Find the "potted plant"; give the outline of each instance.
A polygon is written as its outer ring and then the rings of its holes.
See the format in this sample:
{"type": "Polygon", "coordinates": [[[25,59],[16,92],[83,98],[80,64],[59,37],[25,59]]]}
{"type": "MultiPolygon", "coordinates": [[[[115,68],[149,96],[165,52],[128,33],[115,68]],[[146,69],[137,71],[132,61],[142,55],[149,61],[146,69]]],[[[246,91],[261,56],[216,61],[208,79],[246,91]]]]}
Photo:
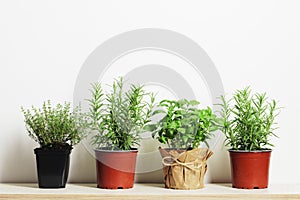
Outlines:
{"type": "Polygon", "coordinates": [[[246,89],[236,91],[232,99],[227,100],[224,96],[220,97],[222,101],[221,105],[222,131],[225,135],[225,145],[230,147],[229,151],[231,164],[232,184],[234,188],[254,189],[267,188],[268,186],[268,182],[269,166],[271,151],[270,147],[274,146],[270,142],[270,136],[276,136],[273,131],[274,131],[275,118],[279,115],[277,104],[275,100],[269,101],[265,93],[252,95],[249,87],[245,88],[246,89]]]}
{"type": "Polygon", "coordinates": [[[52,106],[50,100],[43,103],[42,108],[35,108],[33,105],[31,110],[29,109],[26,110],[22,107],[21,109],[24,115],[25,119],[26,128],[29,134],[29,136],[39,143],[40,147],[35,149],[37,169],[38,175],[38,183],[40,188],[64,188],[68,178],[69,164],[70,160],[69,156],[74,145],[80,142],[83,136],[81,129],[82,127],[81,123],[83,118],[79,108],[77,108],[72,112],[70,103],[58,104],[56,106],[52,106]]]}
{"type": "Polygon", "coordinates": [[[89,109],[90,129],[93,131],[92,142],[95,146],[96,163],[97,171],[97,188],[118,189],[132,188],[134,183],[134,178],[137,152],[144,126],[148,123],[154,102],[154,98],[153,94],[145,92],[142,85],[137,85],[131,84],[128,91],[124,91],[124,86],[123,78],[119,78],[113,82],[110,93],[104,94],[100,83],[93,83],[91,93],[92,98],[88,100],[90,105],[89,109]]]}
{"type": "Polygon", "coordinates": [[[148,125],[147,129],[153,132],[152,137],[157,139],[161,144],[167,144],[169,148],[159,148],[162,158],[165,187],[175,189],[198,189],[204,187],[204,178],[207,168],[206,160],[214,154],[207,148],[199,148],[203,142],[208,147],[207,141],[218,128],[216,115],[213,114],[211,108],[201,109],[197,108],[199,102],[195,100],[189,101],[185,99],[177,101],[171,100],[164,100],[159,103],[160,109],[153,112],[153,115],[162,113],[164,117],[155,124],[148,125]]]}

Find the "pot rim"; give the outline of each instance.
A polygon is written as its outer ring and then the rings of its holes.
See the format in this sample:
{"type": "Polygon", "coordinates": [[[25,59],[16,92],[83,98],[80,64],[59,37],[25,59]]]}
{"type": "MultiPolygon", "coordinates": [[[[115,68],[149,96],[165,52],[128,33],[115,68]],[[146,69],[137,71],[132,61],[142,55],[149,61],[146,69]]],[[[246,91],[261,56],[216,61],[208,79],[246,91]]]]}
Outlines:
{"type": "Polygon", "coordinates": [[[260,153],[267,152],[271,152],[274,150],[270,149],[256,150],[250,150],[252,151],[246,150],[238,150],[228,149],[229,152],[244,153],[260,153]]]}
{"type": "Polygon", "coordinates": [[[99,152],[114,153],[123,153],[134,152],[138,152],[138,149],[136,148],[131,148],[131,150],[125,150],[115,149],[117,150],[106,149],[104,149],[109,147],[104,147],[100,148],[94,149],[95,152],[99,152]]]}
{"type": "Polygon", "coordinates": [[[35,155],[36,154],[70,154],[72,151],[72,149],[54,149],[56,148],[52,149],[44,149],[40,147],[36,148],[34,150],[35,155]]]}
{"type": "Polygon", "coordinates": [[[163,147],[159,147],[160,149],[171,150],[188,150],[186,148],[182,148],[170,147],[165,147],[167,148],[163,147]]]}
{"type": "MultiPolygon", "coordinates": [[[[184,150],[188,151],[201,148],[202,147],[193,148],[193,149],[179,148],[165,147],[167,148],[161,147],[159,147],[159,149],[170,150],[184,150]]],[[[203,148],[206,149],[210,149],[208,148],[203,148]]]]}

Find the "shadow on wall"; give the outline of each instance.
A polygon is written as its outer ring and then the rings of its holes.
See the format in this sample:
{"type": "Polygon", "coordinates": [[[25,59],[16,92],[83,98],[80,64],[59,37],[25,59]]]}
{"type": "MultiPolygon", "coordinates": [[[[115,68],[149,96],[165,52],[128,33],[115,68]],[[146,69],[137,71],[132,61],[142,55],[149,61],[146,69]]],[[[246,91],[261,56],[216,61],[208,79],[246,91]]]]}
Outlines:
{"type": "Polygon", "coordinates": [[[154,140],[150,137],[142,140],[137,159],[136,170],[135,182],[159,183],[163,183],[163,175],[161,159],[160,152],[159,154],[158,147],[161,145],[155,140],[154,140]]]}
{"type": "Polygon", "coordinates": [[[210,182],[215,183],[226,183],[231,182],[230,162],[228,152],[226,147],[224,147],[223,143],[225,136],[221,133],[220,136],[219,141],[214,150],[213,149],[214,154],[208,161],[208,166],[209,170],[208,171],[211,178],[210,182]]]}
{"type": "MultiPolygon", "coordinates": [[[[37,177],[35,156],[33,151],[38,145],[23,132],[25,131],[21,128],[12,132],[9,140],[2,140],[1,142],[3,146],[5,141],[5,152],[2,151],[0,171],[0,182],[4,182],[37,183],[37,177]]],[[[136,178],[136,182],[163,183],[163,178],[161,158],[158,149],[159,145],[158,142],[150,138],[143,140],[140,149],[139,155],[137,159],[136,178]]],[[[74,147],[71,156],[71,162],[68,182],[95,183],[96,185],[96,169],[95,158],[87,151],[82,143],[74,147]]],[[[214,150],[214,155],[208,160],[208,170],[205,182],[230,182],[230,166],[228,153],[222,143],[223,139],[223,134],[214,150]]]]}
{"type": "Polygon", "coordinates": [[[35,157],[33,149],[38,146],[34,141],[33,141],[25,134],[23,129],[14,129],[10,134],[9,140],[4,140],[5,142],[5,152],[2,153],[0,172],[1,173],[0,182],[13,182],[26,183],[24,182],[30,183],[37,182],[37,177],[35,157]]]}
{"type": "Polygon", "coordinates": [[[74,147],[72,151],[71,157],[70,170],[68,181],[69,182],[76,183],[95,183],[96,185],[96,162],[94,157],[87,151],[82,143],[81,143],[74,147]]]}
{"type": "MultiPolygon", "coordinates": [[[[156,140],[148,139],[142,141],[141,146],[137,160],[137,167],[136,182],[163,183],[162,160],[160,154],[158,151],[159,144],[156,140]]],[[[205,177],[205,183],[226,183],[231,181],[230,170],[229,156],[226,148],[223,146],[224,136],[221,134],[217,144],[213,150],[214,154],[208,161],[208,169],[207,173],[205,177]]]]}
{"type": "MultiPolygon", "coordinates": [[[[39,145],[31,139],[23,128],[19,128],[18,130],[13,130],[10,134],[9,140],[1,137],[1,146],[5,146],[5,152],[1,152],[0,175],[0,182],[6,182],[14,183],[12,182],[25,183],[37,183],[37,173],[35,156],[34,152],[34,148],[38,147],[39,145]]],[[[85,149],[82,144],[78,144],[73,150],[71,154],[71,161],[69,177],[68,182],[86,182],[90,183],[92,182],[96,183],[96,178],[95,161],[93,157],[85,149]]]]}
{"type": "MultiPolygon", "coordinates": [[[[163,183],[161,159],[160,155],[158,151],[158,143],[154,140],[150,139],[146,139],[142,141],[139,152],[137,160],[136,172],[135,181],[138,182],[163,183]]],[[[69,177],[68,182],[77,183],[75,182],[86,183],[96,183],[96,162],[94,156],[86,148],[83,143],[81,143],[75,147],[72,152],[71,156],[71,160],[69,177]]]]}
{"type": "MultiPolygon", "coordinates": [[[[158,151],[158,143],[154,140],[150,139],[146,139],[142,141],[139,152],[137,160],[136,172],[135,181],[138,182],[159,183],[163,182],[161,159],[160,155],[158,151]]],[[[70,171],[68,182],[77,183],[75,182],[86,183],[96,183],[96,162],[94,157],[85,147],[83,143],[78,144],[72,152],[71,156],[71,160],[70,171]]]]}

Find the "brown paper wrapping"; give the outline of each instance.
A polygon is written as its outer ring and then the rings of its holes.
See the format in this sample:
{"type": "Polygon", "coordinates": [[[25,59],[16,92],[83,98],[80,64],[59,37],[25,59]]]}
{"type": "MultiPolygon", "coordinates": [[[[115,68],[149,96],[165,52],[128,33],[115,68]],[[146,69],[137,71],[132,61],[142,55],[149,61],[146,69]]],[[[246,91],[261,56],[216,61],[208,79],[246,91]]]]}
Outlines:
{"type": "Polygon", "coordinates": [[[184,189],[188,190],[193,189],[199,189],[204,187],[204,176],[207,170],[207,166],[206,162],[208,158],[210,158],[213,154],[213,152],[206,148],[198,148],[191,150],[185,151],[187,150],[170,150],[159,148],[162,157],[164,180],[166,188],[179,189],[184,189]]]}

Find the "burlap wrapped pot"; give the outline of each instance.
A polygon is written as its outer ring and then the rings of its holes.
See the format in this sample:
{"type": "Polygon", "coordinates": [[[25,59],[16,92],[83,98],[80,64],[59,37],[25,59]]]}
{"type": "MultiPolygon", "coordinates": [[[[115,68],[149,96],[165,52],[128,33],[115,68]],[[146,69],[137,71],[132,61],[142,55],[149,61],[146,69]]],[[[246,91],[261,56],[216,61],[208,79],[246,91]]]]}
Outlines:
{"type": "Polygon", "coordinates": [[[199,189],[204,187],[204,177],[207,170],[207,165],[206,161],[213,155],[213,152],[206,148],[198,148],[190,150],[174,150],[159,148],[162,157],[163,169],[164,180],[166,188],[191,190],[189,189],[199,189]]]}

